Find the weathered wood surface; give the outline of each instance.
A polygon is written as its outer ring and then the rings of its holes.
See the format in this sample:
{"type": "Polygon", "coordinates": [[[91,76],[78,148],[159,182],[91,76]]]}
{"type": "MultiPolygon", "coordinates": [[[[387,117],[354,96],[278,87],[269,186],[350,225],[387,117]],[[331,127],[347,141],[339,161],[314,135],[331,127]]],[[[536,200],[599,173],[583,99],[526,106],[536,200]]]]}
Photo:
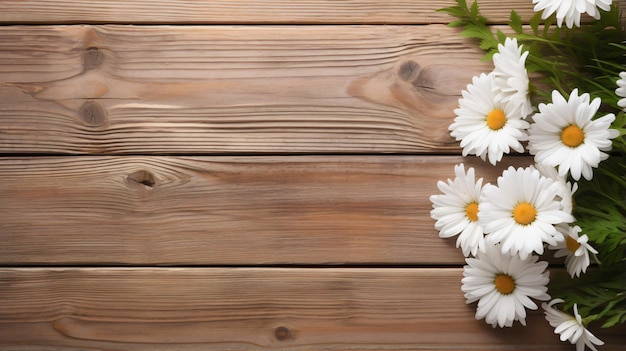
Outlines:
{"type": "Polygon", "coordinates": [[[0,153],[189,154],[227,153],[375,153],[458,152],[458,147],[447,131],[461,91],[471,80],[472,76],[491,69],[488,63],[480,62],[481,52],[444,25],[415,26],[112,26],[9,26],[0,28],[0,153]]]}
{"type": "MultiPolygon", "coordinates": [[[[428,196],[436,192],[436,182],[452,176],[454,163],[464,162],[479,168],[478,173],[493,181],[500,170],[475,159],[462,159],[447,131],[461,91],[473,76],[491,68],[474,45],[443,24],[452,18],[433,10],[454,4],[445,0],[306,0],[215,0],[179,1],[0,0],[0,71],[0,351],[207,350],[572,350],[570,344],[560,343],[539,312],[531,313],[526,328],[496,329],[474,319],[475,305],[466,305],[460,287],[462,256],[452,240],[439,239],[429,216],[428,196]]],[[[531,0],[480,0],[481,8],[494,24],[505,23],[512,7],[526,19],[532,14],[531,0]]],[[[607,344],[600,351],[626,350],[624,330],[598,333],[607,344]]],[[[525,164],[528,156],[506,161],[525,164]]]]}
{"type": "MultiPolygon", "coordinates": [[[[570,350],[571,346],[560,343],[539,312],[528,317],[528,326],[494,330],[488,325],[474,321],[474,307],[466,305],[460,290],[461,269],[446,268],[416,269],[337,268],[317,269],[291,268],[135,268],[131,269],[111,268],[21,269],[0,269],[0,300],[0,348],[6,345],[12,350],[56,350],[59,344],[68,350],[259,350],[268,349],[295,350],[357,350],[361,349],[410,350],[457,350],[462,349],[495,350],[570,350]]],[[[625,350],[619,343],[620,334],[599,333],[609,344],[602,351],[625,350]]]]}
{"type": "MultiPolygon", "coordinates": [[[[92,1],[88,0],[0,0],[0,23],[177,23],[302,23],[339,23],[424,24],[449,22],[450,18],[446,14],[436,12],[437,9],[451,5],[454,1],[446,0],[419,1],[411,0],[351,0],[347,1],[323,0],[206,0],[186,1],[164,0],[127,0],[123,1],[109,0],[92,1]]],[[[506,23],[510,12],[513,7],[526,17],[532,14],[532,2],[517,0],[480,0],[481,9],[488,18],[499,23],[506,23]]]]}
{"type": "MultiPolygon", "coordinates": [[[[0,264],[71,264],[196,265],[297,264],[459,264],[464,262],[460,250],[454,248],[455,239],[443,240],[438,237],[429,214],[432,207],[428,197],[438,192],[436,181],[454,177],[453,166],[462,161],[469,166],[485,166],[481,160],[449,156],[333,156],[249,157],[89,157],[0,158],[0,230],[2,234],[0,264]]],[[[498,167],[480,169],[477,174],[492,182],[506,163],[498,167]]],[[[531,159],[524,157],[509,162],[528,163],[531,159]]]]}

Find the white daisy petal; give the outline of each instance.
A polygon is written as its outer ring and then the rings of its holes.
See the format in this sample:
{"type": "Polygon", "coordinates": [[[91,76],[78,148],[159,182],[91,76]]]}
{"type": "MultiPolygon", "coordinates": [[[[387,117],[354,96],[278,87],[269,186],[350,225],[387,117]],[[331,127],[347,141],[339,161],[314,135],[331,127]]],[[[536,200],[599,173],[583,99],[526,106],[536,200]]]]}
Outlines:
{"type": "Polygon", "coordinates": [[[581,229],[579,226],[571,226],[564,224],[557,226],[557,230],[564,236],[565,240],[562,241],[555,245],[550,245],[548,249],[555,250],[555,258],[566,256],[565,263],[568,272],[572,278],[586,272],[587,267],[590,265],[590,258],[589,253],[595,254],[599,253],[588,243],[588,238],[586,234],[579,236],[581,229]]]}
{"type": "Polygon", "coordinates": [[[537,256],[532,256],[524,260],[516,256],[502,254],[498,245],[487,245],[486,250],[480,253],[474,258],[467,258],[464,270],[461,289],[465,294],[468,304],[478,301],[475,319],[483,319],[494,327],[510,327],[516,320],[525,325],[526,308],[537,309],[537,305],[530,298],[544,301],[550,298],[547,292],[547,287],[549,272],[545,271],[547,262],[537,262],[537,256]]]}
{"type": "Polygon", "coordinates": [[[484,188],[481,200],[481,210],[478,215],[479,222],[483,224],[486,235],[485,242],[492,244],[500,243],[502,252],[517,255],[524,259],[534,252],[542,255],[544,243],[554,244],[564,239],[554,226],[563,223],[569,223],[574,221],[573,216],[564,210],[560,203],[559,193],[560,189],[553,180],[540,175],[539,171],[532,167],[516,169],[510,166],[497,180],[498,186],[490,186],[484,188]],[[515,201],[502,201],[505,197],[515,201]]]}
{"type": "Polygon", "coordinates": [[[626,110],[626,71],[624,71],[619,74],[619,79],[615,82],[618,87],[615,91],[616,95],[621,98],[618,102],[618,106],[622,108],[625,112],[626,110]]]}
{"type": "Polygon", "coordinates": [[[616,118],[612,113],[595,120],[591,120],[599,109],[600,99],[595,99],[590,103],[588,94],[579,95],[575,88],[567,101],[557,91],[553,91],[551,104],[540,104],[538,113],[533,116],[534,123],[530,127],[528,148],[531,154],[535,155],[535,162],[548,167],[558,167],[559,176],[564,177],[569,172],[575,180],[579,180],[581,176],[590,181],[593,176],[593,168],[597,167],[600,162],[609,156],[603,151],[611,151],[611,139],[620,135],[617,130],[609,129],[610,125],[616,118]]]}
{"type": "Polygon", "coordinates": [[[433,206],[430,214],[432,218],[436,220],[435,229],[439,230],[439,237],[448,238],[458,235],[456,243],[457,247],[461,247],[465,256],[474,255],[484,247],[484,231],[478,220],[479,203],[483,190],[482,177],[475,182],[474,168],[469,168],[466,173],[463,163],[455,166],[455,180],[448,179],[447,183],[439,180],[438,187],[443,194],[429,196],[433,206]]]}
{"type": "Polygon", "coordinates": [[[529,51],[522,52],[522,46],[518,46],[516,38],[506,38],[505,43],[498,45],[498,51],[493,57],[494,68],[493,72],[495,84],[499,90],[499,99],[511,103],[511,108],[518,109],[522,117],[530,115],[533,111],[533,106],[530,99],[529,88],[529,80],[525,65],[525,61],[529,51]]]}
{"type": "Polygon", "coordinates": [[[553,14],[556,13],[557,23],[560,28],[564,19],[568,28],[572,28],[573,25],[580,27],[580,19],[582,14],[585,13],[596,19],[600,18],[599,8],[606,11],[610,10],[611,0],[533,0],[532,4],[535,4],[534,11],[538,12],[543,10],[542,19],[546,19],[553,14]]]}
{"type": "Polygon", "coordinates": [[[462,97],[459,101],[459,108],[454,110],[457,116],[449,128],[451,136],[455,138],[463,149],[463,155],[475,154],[484,160],[488,159],[490,163],[495,164],[502,159],[503,153],[508,153],[511,149],[522,152],[524,146],[520,143],[528,138],[526,130],[529,126],[528,122],[524,121],[520,112],[520,108],[516,107],[517,102],[506,100],[497,93],[500,91],[496,83],[495,75],[493,73],[488,75],[483,74],[478,77],[474,77],[472,82],[462,93],[462,97]]]}
{"type": "Polygon", "coordinates": [[[589,331],[582,323],[582,318],[578,312],[577,305],[574,303],[574,315],[572,316],[553,307],[556,304],[565,302],[561,299],[555,299],[548,303],[543,303],[542,306],[546,319],[553,328],[555,328],[555,334],[560,334],[560,341],[569,341],[571,344],[576,345],[576,350],[584,350],[585,345],[586,346],[593,350],[596,350],[595,345],[603,345],[604,343],[589,331]]]}

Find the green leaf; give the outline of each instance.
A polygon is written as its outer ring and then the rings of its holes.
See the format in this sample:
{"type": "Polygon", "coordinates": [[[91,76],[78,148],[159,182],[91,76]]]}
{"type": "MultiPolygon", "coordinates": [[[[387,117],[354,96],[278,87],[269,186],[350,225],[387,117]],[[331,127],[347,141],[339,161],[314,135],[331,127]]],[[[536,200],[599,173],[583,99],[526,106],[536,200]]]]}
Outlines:
{"type": "Polygon", "coordinates": [[[471,8],[470,9],[470,16],[471,18],[480,22],[480,14],[478,5],[477,0],[475,0],[472,4],[471,8]]]}
{"type": "Polygon", "coordinates": [[[510,19],[509,26],[517,33],[523,33],[523,29],[522,20],[518,13],[514,10],[512,10],[510,15],[510,19]]]}
{"type": "Polygon", "coordinates": [[[607,319],[605,323],[600,327],[604,328],[608,328],[613,326],[617,324],[622,317],[626,316],[626,314],[616,314],[611,317],[607,319]]]}
{"type": "Polygon", "coordinates": [[[466,23],[462,20],[458,20],[451,22],[447,24],[447,26],[452,27],[458,27],[466,25],[464,24],[466,23]]]}
{"type": "Polygon", "coordinates": [[[504,43],[506,40],[507,37],[499,28],[496,33],[497,38],[500,43],[504,43]]]}
{"type": "Polygon", "coordinates": [[[531,28],[534,34],[537,35],[539,34],[539,26],[541,19],[541,14],[540,12],[536,12],[531,18],[529,22],[531,28]]]}
{"type": "Polygon", "coordinates": [[[498,51],[497,49],[490,49],[481,59],[481,61],[485,62],[490,61],[492,61],[493,57],[498,51]]]}
{"type": "Polygon", "coordinates": [[[453,7],[442,8],[435,11],[440,12],[444,12],[449,14],[452,16],[461,18],[462,17],[465,15],[465,11],[457,6],[453,6],[453,7]]]}
{"type": "Polygon", "coordinates": [[[497,48],[498,42],[494,35],[491,31],[488,26],[481,24],[476,24],[472,23],[466,25],[464,30],[459,34],[466,37],[478,39],[480,48],[486,51],[497,48]]]}

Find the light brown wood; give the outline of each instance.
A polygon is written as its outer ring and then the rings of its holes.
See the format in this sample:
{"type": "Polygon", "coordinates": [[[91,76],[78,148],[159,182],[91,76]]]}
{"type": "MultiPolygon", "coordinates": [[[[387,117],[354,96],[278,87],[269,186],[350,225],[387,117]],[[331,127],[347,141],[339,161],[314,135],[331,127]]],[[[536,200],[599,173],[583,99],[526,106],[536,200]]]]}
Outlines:
{"type": "MultiPolygon", "coordinates": [[[[64,264],[207,265],[310,264],[346,263],[352,264],[458,264],[463,262],[462,254],[454,246],[455,239],[444,240],[439,238],[429,214],[432,206],[428,197],[438,192],[436,181],[454,177],[453,166],[461,161],[476,167],[478,175],[494,180],[505,164],[495,168],[478,159],[456,157],[412,156],[295,156],[291,157],[83,157],[0,158],[0,220],[2,231],[0,250],[0,264],[64,264]]],[[[529,163],[530,158],[517,158],[508,162],[529,163]]]]}
{"type": "MultiPolygon", "coordinates": [[[[268,348],[286,350],[354,350],[361,349],[394,350],[534,350],[538,349],[571,350],[571,345],[561,343],[540,312],[532,313],[527,320],[528,326],[498,329],[474,319],[475,305],[466,305],[460,289],[461,270],[456,268],[407,269],[347,268],[306,269],[302,268],[151,268],[133,269],[111,268],[5,268],[0,271],[0,349],[40,351],[53,349],[142,350],[259,350],[268,348]]],[[[624,350],[618,330],[598,334],[607,343],[601,350],[624,350]]]]}
{"type": "Polygon", "coordinates": [[[456,31],[443,25],[414,26],[111,26],[0,26],[0,153],[139,154],[278,153],[377,153],[458,152],[458,147],[447,131],[462,91],[475,75],[491,70],[490,63],[480,61],[482,51],[458,36],[456,31]]]}
{"type": "MultiPolygon", "coordinates": [[[[417,1],[413,0],[358,0],[344,1],[322,0],[209,0],[187,1],[159,0],[128,0],[124,1],[108,0],[91,1],[87,0],[0,0],[0,22],[11,23],[186,23],[360,23],[416,24],[441,23],[451,21],[447,15],[435,11],[440,8],[453,5],[453,0],[417,1]]],[[[488,18],[496,22],[503,23],[508,19],[510,9],[514,8],[526,16],[532,14],[532,2],[521,0],[480,0],[481,9],[488,18]]]]}
{"type": "MultiPolygon", "coordinates": [[[[473,76],[491,69],[478,47],[444,24],[453,18],[434,9],[455,4],[453,0],[0,0],[0,89],[0,351],[28,351],[393,350],[574,350],[571,345],[559,342],[539,311],[529,314],[527,328],[496,329],[474,318],[475,305],[466,305],[460,287],[463,258],[453,239],[440,239],[433,227],[428,196],[437,192],[436,182],[453,176],[453,166],[460,161],[478,168],[478,174],[492,181],[507,164],[528,165],[530,157],[509,158],[496,169],[475,158],[460,158],[458,145],[447,133],[460,93],[473,76]]],[[[505,23],[512,7],[526,20],[533,14],[531,0],[480,0],[481,8],[493,24],[505,23]]],[[[607,343],[599,351],[626,351],[624,327],[596,333],[607,343]]]]}

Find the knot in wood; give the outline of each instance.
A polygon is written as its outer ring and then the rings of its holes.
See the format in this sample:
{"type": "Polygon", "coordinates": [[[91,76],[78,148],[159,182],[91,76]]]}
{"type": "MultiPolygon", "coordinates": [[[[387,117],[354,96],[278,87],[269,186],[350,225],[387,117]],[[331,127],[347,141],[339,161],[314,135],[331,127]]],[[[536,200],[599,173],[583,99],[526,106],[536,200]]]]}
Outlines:
{"type": "Polygon", "coordinates": [[[156,184],[156,177],[150,172],[146,170],[139,170],[128,175],[127,180],[131,185],[138,186],[142,186],[146,189],[153,189],[156,184]]]}
{"type": "Polygon", "coordinates": [[[403,63],[398,70],[398,75],[403,81],[408,82],[414,79],[417,75],[420,69],[420,65],[417,62],[410,60],[403,63]]]}
{"type": "Polygon", "coordinates": [[[276,328],[274,332],[275,336],[278,341],[284,341],[290,339],[292,336],[290,329],[286,327],[281,326],[276,328]]]}
{"type": "Polygon", "coordinates": [[[107,121],[106,111],[98,102],[89,100],[85,102],[81,107],[79,111],[79,115],[84,123],[88,126],[93,127],[98,127],[106,125],[107,121]]]}
{"type": "Polygon", "coordinates": [[[101,65],[104,59],[103,53],[96,47],[90,47],[85,50],[83,55],[84,65],[84,70],[90,70],[96,68],[101,65]]]}

